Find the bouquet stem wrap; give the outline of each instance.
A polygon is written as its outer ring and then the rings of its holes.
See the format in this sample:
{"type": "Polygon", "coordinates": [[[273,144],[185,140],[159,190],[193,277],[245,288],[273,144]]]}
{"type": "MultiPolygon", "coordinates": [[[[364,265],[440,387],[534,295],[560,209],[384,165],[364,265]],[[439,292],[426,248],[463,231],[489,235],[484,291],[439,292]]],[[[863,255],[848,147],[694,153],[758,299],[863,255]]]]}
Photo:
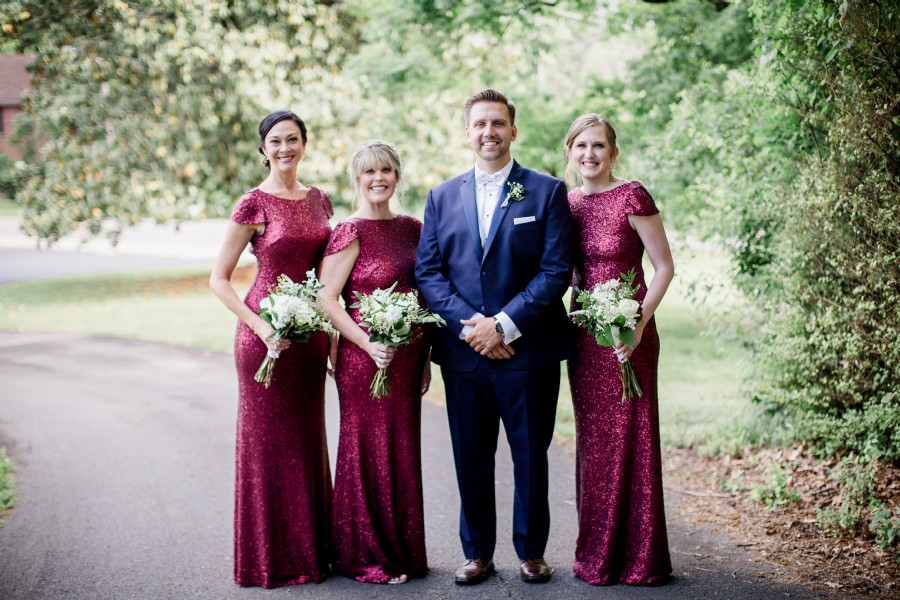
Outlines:
{"type": "Polygon", "coordinates": [[[268,389],[271,383],[273,373],[276,360],[280,357],[280,351],[269,349],[260,367],[254,376],[254,380],[259,383],[264,383],[265,388],[268,389]]]}
{"type": "Polygon", "coordinates": [[[638,383],[631,361],[620,362],[620,370],[622,381],[623,391],[621,401],[624,402],[633,397],[643,397],[643,392],[638,383]]]}
{"type": "MultiPolygon", "coordinates": [[[[369,341],[395,347],[406,345],[411,341],[415,326],[432,322],[438,326],[447,324],[439,315],[432,313],[420,305],[418,294],[415,290],[403,293],[394,291],[397,281],[389,287],[385,290],[377,289],[370,294],[354,293],[359,300],[350,307],[360,309],[361,326],[369,331],[369,341]]],[[[380,398],[390,394],[387,367],[378,367],[370,386],[370,390],[373,398],[380,398]]]]}

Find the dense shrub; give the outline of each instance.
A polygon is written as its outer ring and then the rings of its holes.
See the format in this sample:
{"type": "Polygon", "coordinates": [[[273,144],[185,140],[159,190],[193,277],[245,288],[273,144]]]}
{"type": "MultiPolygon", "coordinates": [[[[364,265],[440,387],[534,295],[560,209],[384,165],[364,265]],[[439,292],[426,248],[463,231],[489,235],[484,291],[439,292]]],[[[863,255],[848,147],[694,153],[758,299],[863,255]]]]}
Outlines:
{"type": "Polygon", "coordinates": [[[770,375],[764,396],[791,409],[801,437],[818,442],[827,451],[852,450],[874,458],[900,462],[900,313],[895,306],[900,294],[900,150],[900,50],[895,34],[900,28],[900,11],[893,3],[843,2],[805,3],[786,0],[775,4],[758,2],[756,15],[782,75],[781,89],[817,142],[816,152],[805,160],[799,178],[782,200],[782,235],[776,244],[771,268],[766,269],[764,338],[757,354],[770,375]],[[805,97],[791,97],[787,90],[806,89],[805,97]]]}
{"type": "Polygon", "coordinates": [[[895,3],[872,3],[861,1],[756,0],[729,4],[695,0],[650,7],[628,4],[623,19],[649,23],[655,37],[649,55],[632,65],[623,96],[634,118],[624,138],[640,149],[634,169],[664,203],[666,222],[704,237],[723,239],[733,253],[733,278],[750,302],[732,321],[754,325],[740,331],[755,355],[754,396],[770,410],[780,410],[795,435],[830,453],[856,452],[870,458],[900,461],[900,344],[896,301],[900,294],[900,179],[900,59],[896,31],[900,30],[900,7],[895,3]]]}

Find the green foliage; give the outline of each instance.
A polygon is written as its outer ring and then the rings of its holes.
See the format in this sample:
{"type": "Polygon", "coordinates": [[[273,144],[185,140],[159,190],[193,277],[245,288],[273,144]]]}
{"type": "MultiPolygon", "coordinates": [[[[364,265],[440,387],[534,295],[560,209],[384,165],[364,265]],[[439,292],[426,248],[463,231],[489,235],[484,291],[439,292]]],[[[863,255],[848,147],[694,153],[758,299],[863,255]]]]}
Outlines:
{"type": "Polygon", "coordinates": [[[871,522],[870,528],[875,533],[876,539],[876,544],[882,549],[893,552],[900,560],[900,515],[895,515],[891,507],[877,500],[873,500],[871,522]]]}
{"type": "Polygon", "coordinates": [[[330,145],[321,141],[337,137],[342,121],[317,100],[337,91],[331,77],[357,40],[353,21],[338,3],[275,1],[227,2],[223,0],[160,0],[71,2],[22,0],[5,3],[0,12],[3,39],[18,50],[37,53],[31,69],[36,91],[26,99],[25,111],[35,118],[48,142],[36,173],[18,195],[25,208],[25,231],[52,242],[83,222],[96,234],[109,225],[111,235],[147,216],[162,221],[226,213],[238,195],[265,176],[256,149],[256,127],[260,118],[272,109],[288,105],[308,119],[311,131],[310,170],[323,180],[344,175],[334,169],[330,145]]]}
{"type": "Polygon", "coordinates": [[[558,149],[559,137],[577,108],[547,92],[558,87],[548,52],[553,40],[575,28],[585,31],[580,18],[596,9],[594,0],[551,0],[480,2],[473,0],[394,0],[327,2],[278,0],[235,3],[223,0],[51,1],[16,0],[0,8],[1,43],[38,56],[33,70],[36,92],[26,107],[50,140],[36,173],[20,195],[26,207],[26,231],[51,243],[80,224],[115,237],[121,229],[149,216],[159,221],[225,215],[237,196],[265,176],[256,149],[255,129],[260,117],[275,108],[290,107],[307,121],[311,134],[300,177],[328,189],[337,205],[349,205],[350,188],[345,172],[351,149],[365,139],[384,138],[400,146],[412,206],[423,204],[426,190],[469,166],[472,157],[463,144],[462,105],[465,98],[489,84],[506,91],[521,106],[522,160],[555,173],[562,168],[558,149]]]}
{"type": "MultiPolygon", "coordinates": [[[[895,34],[900,28],[900,11],[892,3],[775,1],[751,0],[723,5],[696,0],[655,6],[626,3],[618,18],[619,27],[651,30],[650,48],[622,79],[621,99],[611,104],[622,120],[620,147],[630,167],[662,201],[665,221],[684,231],[724,240],[733,251],[733,278],[750,302],[741,315],[756,322],[745,339],[756,353],[754,396],[767,413],[778,410],[797,438],[813,441],[826,453],[852,451],[895,462],[900,458],[900,346],[896,343],[899,321],[894,304],[900,292],[900,179],[900,105],[895,101],[900,84],[900,51],[895,34]],[[627,145],[637,145],[638,157],[627,145]]],[[[596,89],[615,94],[614,87],[601,82],[596,89]]]]}
{"type": "Polygon", "coordinates": [[[792,476],[790,473],[786,473],[783,465],[774,462],[770,467],[770,474],[769,478],[765,484],[756,487],[751,491],[750,499],[755,502],[764,503],[767,509],[772,509],[790,503],[797,502],[800,498],[799,494],[790,487],[792,476]]]}
{"type": "Polygon", "coordinates": [[[837,467],[836,478],[840,486],[839,507],[820,509],[817,513],[817,521],[822,528],[836,536],[846,532],[853,534],[859,531],[869,514],[870,505],[875,488],[875,462],[868,458],[854,455],[843,458],[837,467]]]}
{"type": "Polygon", "coordinates": [[[895,304],[900,291],[900,162],[900,108],[895,99],[900,83],[900,52],[894,35],[900,26],[900,11],[889,6],[863,2],[815,3],[813,11],[802,2],[758,3],[755,9],[774,63],[779,66],[783,101],[800,117],[816,143],[815,152],[802,161],[796,182],[786,189],[776,208],[784,215],[779,242],[771,246],[775,259],[759,280],[764,335],[757,350],[769,376],[759,396],[788,408],[801,437],[818,442],[825,452],[849,450],[882,460],[900,462],[900,347],[897,343],[898,315],[895,304]]]}
{"type": "Polygon", "coordinates": [[[0,153],[0,197],[14,198],[17,192],[24,184],[28,179],[30,170],[28,165],[23,161],[15,161],[4,153],[0,153]]]}
{"type": "Polygon", "coordinates": [[[8,456],[5,448],[0,447],[0,518],[1,520],[5,513],[15,505],[17,500],[15,482],[13,474],[13,465],[8,456]]]}
{"type": "Polygon", "coordinates": [[[728,479],[723,479],[720,484],[722,491],[731,495],[736,495],[744,490],[744,484],[742,478],[742,474],[740,471],[728,479]]]}

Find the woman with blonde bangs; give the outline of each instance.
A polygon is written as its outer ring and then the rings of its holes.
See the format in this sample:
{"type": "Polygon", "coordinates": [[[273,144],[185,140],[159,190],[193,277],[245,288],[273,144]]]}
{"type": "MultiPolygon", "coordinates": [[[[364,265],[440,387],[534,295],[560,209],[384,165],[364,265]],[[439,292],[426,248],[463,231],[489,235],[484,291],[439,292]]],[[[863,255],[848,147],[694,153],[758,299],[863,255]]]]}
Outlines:
{"type": "Polygon", "coordinates": [[[642,317],[635,330],[634,343],[630,346],[621,343],[615,348],[601,347],[585,329],[579,329],[574,357],[567,363],[576,425],[576,500],[579,527],[574,574],[593,585],[659,585],[667,580],[671,571],[663,500],[657,390],[659,344],[654,315],[674,275],[674,265],[663,225],[652,197],[639,182],[620,179],[613,174],[619,152],[615,131],[606,117],[596,114],[585,114],[574,120],[565,139],[568,179],[577,186],[569,192],[569,202],[579,235],[572,286],[585,290],[635,269],[642,317]],[[622,381],[618,363],[631,360],[643,396],[622,401],[622,381]],[[642,262],[645,249],[655,272],[649,285],[645,281],[642,262]]]}
{"type": "Polygon", "coordinates": [[[407,346],[394,348],[369,341],[369,334],[359,326],[359,309],[348,308],[357,300],[353,292],[368,294],[396,283],[395,291],[406,292],[416,289],[413,271],[422,224],[416,218],[391,211],[390,200],[402,183],[400,158],[394,147],[382,141],[368,141],[354,150],[349,169],[358,202],[355,212],[336,226],[325,251],[321,280],[324,285],[325,309],[340,334],[334,366],[341,408],[340,433],[335,480],[332,539],[335,571],[362,582],[399,584],[428,573],[425,548],[421,460],[421,400],[431,381],[426,337],[420,335],[407,346]],[[390,393],[377,399],[372,396],[369,386],[378,368],[388,367],[390,393]]]}

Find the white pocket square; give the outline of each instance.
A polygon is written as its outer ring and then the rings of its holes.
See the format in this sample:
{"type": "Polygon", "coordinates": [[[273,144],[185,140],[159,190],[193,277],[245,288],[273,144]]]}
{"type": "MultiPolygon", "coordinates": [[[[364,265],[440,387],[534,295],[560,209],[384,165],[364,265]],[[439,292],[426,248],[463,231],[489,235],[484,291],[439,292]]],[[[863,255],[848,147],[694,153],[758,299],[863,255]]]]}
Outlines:
{"type": "Polygon", "coordinates": [[[525,217],[518,217],[514,218],[514,225],[518,225],[532,222],[536,221],[535,216],[529,216],[525,217]]]}

